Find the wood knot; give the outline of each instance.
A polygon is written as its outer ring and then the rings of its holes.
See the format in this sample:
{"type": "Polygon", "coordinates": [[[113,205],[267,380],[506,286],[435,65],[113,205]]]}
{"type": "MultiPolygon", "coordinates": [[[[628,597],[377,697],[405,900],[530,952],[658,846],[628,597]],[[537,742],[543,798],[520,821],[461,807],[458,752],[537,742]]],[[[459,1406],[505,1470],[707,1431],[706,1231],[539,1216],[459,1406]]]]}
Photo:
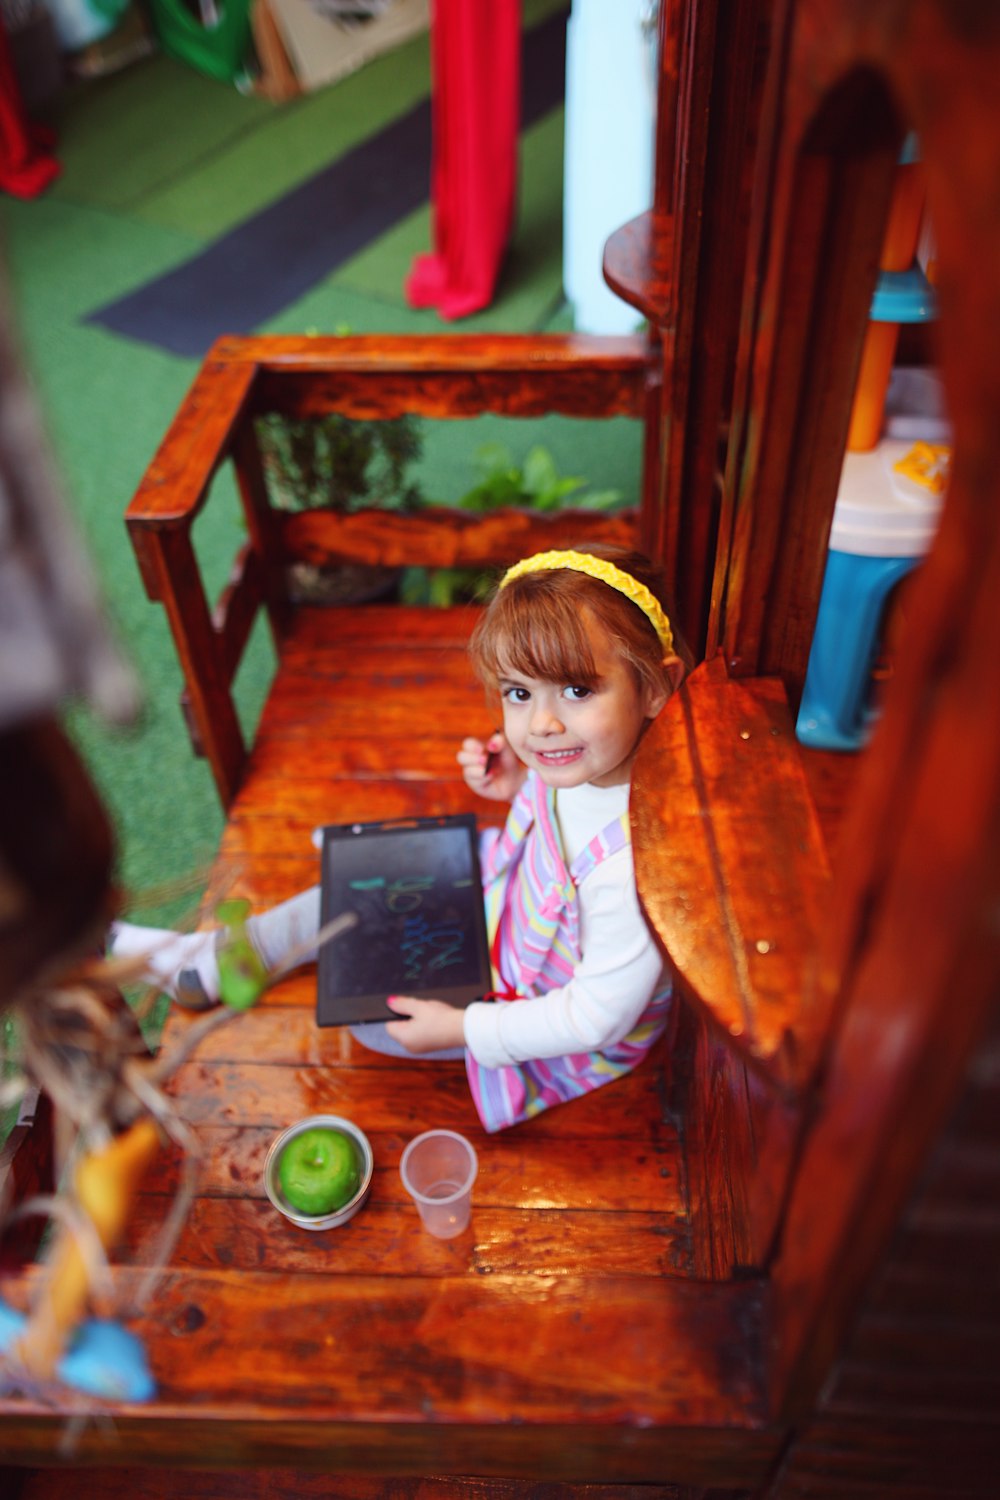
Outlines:
{"type": "Polygon", "coordinates": [[[171,1326],[171,1331],[176,1335],[190,1334],[199,1330],[206,1321],[206,1316],[201,1308],[193,1304],[189,1304],[178,1313],[171,1326]]]}

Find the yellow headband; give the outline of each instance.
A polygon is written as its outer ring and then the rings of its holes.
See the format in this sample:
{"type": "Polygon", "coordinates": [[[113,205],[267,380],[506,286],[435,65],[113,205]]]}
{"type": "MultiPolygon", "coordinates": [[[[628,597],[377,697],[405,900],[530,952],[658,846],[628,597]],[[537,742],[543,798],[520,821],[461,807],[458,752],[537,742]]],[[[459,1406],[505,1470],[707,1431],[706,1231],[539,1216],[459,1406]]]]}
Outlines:
{"type": "Polygon", "coordinates": [[[543,552],[519,561],[506,572],[499,585],[501,590],[517,578],[533,572],[566,569],[583,573],[601,581],[622,594],[637,606],[651,623],[663,647],[665,655],[673,654],[673,637],[669,620],[658,601],[649,589],[633,576],[609,562],[589,554],[570,550],[543,552]]]}

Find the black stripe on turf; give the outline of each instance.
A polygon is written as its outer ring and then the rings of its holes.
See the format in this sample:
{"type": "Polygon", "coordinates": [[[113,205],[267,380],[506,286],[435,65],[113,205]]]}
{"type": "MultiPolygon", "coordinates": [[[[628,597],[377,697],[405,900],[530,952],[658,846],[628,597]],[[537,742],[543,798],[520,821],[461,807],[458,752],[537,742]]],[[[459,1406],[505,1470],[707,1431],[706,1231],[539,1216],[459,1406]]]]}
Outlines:
{"type": "MultiPolygon", "coordinates": [[[[219,335],[253,332],[429,198],[430,189],[431,102],[426,100],[287,194],[232,229],[183,264],[121,298],[89,313],[84,321],[184,357],[202,357],[219,335]]],[[[563,102],[567,11],[555,14],[527,32],[522,39],[521,126],[525,129],[563,102]]]]}

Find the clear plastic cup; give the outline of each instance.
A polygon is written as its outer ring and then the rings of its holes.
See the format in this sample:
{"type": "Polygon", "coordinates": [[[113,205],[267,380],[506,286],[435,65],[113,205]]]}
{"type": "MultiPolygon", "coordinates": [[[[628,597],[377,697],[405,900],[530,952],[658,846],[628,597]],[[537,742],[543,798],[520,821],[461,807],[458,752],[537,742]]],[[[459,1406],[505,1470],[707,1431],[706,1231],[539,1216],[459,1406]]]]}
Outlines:
{"type": "Polygon", "coordinates": [[[417,1205],[424,1228],[435,1237],[448,1239],[457,1236],[468,1226],[471,1204],[471,1190],[478,1168],[476,1151],[464,1137],[450,1130],[431,1130],[416,1137],[405,1148],[399,1165],[403,1186],[417,1205]]]}

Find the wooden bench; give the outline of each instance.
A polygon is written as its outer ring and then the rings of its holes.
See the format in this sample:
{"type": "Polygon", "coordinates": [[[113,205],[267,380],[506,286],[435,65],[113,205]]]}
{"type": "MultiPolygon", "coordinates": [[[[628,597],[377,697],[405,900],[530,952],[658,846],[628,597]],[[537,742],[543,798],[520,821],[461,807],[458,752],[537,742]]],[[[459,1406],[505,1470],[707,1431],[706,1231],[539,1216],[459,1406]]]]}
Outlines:
{"type": "MultiPolygon", "coordinates": [[[[738,1029],[713,986],[686,975],[686,989],[708,993],[708,1023],[679,1008],[673,1034],[636,1073],[584,1100],[493,1138],[480,1129],[461,1065],[392,1060],[368,1051],[342,1030],[316,1028],[314,969],[281,981],[256,1009],[208,1039],[173,1079],[177,1111],[193,1127],[203,1159],[195,1201],[141,1324],[160,1389],[152,1406],[116,1413],[114,1437],[90,1427],[79,1437],[78,1458],[142,1453],[143,1460],[318,1466],[414,1474],[439,1472],[651,1481],[669,1456],[671,1480],[725,1484],[767,1471],[780,1435],[770,1423],[765,1372],[767,1288],[760,1275],[789,1154],[759,1174],[752,1159],[751,1132],[772,1114],[789,1134],[814,1055],[789,1061],[788,1032],[796,1030],[794,966],[806,960],[797,897],[817,905],[828,871],[780,683],[750,684],[736,702],[713,667],[702,668],[657,724],[642,761],[678,816],[722,747],[762,755],[756,783],[788,799],[790,858],[775,860],[768,892],[782,1022],[743,992],[764,1027],[746,1026],[745,1057],[764,1068],[754,1085],[742,1060],[719,1054],[713,1026],[738,1029]],[[287,1225],[264,1197],[262,1160],[277,1131],[316,1109],[346,1114],[366,1129],[375,1150],[375,1183],[366,1209],[344,1229],[316,1236],[287,1225]],[[480,1155],[471,1232],[452,1243],[426,1237],[397,1173],[405,1141],[435,1124],[467,1133],[480,1155]],[[718,1115],[720,1071],[742,1079],[743,1102],[718,1115]]],[[[127,516],[148,587],[165,604],[185,667],[192,720],[228,805],[228,820],[204,907],[236,894],[263,908],[316,881],[319,860],[310,835],[319,823],[472,809],[495,822],[504,812],[474,799],[458,776],[454,751],[465,732],[489,732],[488,705],[465,660],[474,606],[437,610],[388,605],[290,609],[277,590],[303,531],[269,511],[250,427],[261,410],[380,409],[476,410],[484,400],[534,411],[544,403],[603,415],[641,406],[648,356],[644,344],[450,340],[401,347],[382,340],[227,341],[208,358],[127,516]],[[225,458],[232,457],[258,549],[245,553],[218,608],[207,606],[190,533],[225,458]],[[249,753],[244,759],[229,688],[255,607],[270,607],[280,666],[249,753]]],[[[631,534],[636,518],[490,519],[479,528],[441,516],[391,528],[310,517],[308,555],[507,562],[550,535],[631,534]]],[[[183,1166],[175,1150],[140,1195],[118,1284],[126,1299],[149,1255],[183,1166]]],[[[61,1420],[54,1412],[21,1423],[14,1444],[22,1461],[41,1457],[61,1420]]],[[[663,810],[638,777],[637,857],[663,810]]],[[[753,904],[757,873],[750,860],[727,892],[731,905],[753,904]]],[[[172,1015],[163,1047],[179,1044],[191,1019],[172,1015]]],[[[730,925],[731,956],[743,947],[740,909],[730,925]]]]}

